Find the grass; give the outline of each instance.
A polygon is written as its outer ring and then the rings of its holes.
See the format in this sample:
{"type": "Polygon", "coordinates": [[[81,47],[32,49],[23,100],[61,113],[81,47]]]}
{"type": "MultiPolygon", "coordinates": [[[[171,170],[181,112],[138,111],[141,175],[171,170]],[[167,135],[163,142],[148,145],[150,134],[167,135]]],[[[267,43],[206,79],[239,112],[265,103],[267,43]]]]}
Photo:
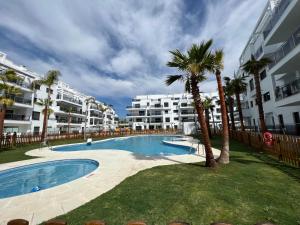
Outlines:
{"type": "MultiPolygon", "coordinates": [[[[17,147],[6,149],[0,149],[0,164],[5,163],[30,159],[34,158],[36,157],[33,157],[25,155],[26,152],[40,147],[41,146],[40,143],[33,143],[35,144],[30,144],[24,145],[21,147],[17,147]]],[[[70,139],[68,140],[58,140],[50,141],[50,145],[52,146],[66,144],[83,142],[83,140],[77,139],[70,139]]],[[[99,138],[95,138],[92,140],[97,140],[106,139],[103,137],[99,138]]]]}
{"type": "MultiPolygon", "coordinates": [[[[146,170],[128,178],[115,188],[90,202],[58,218],[66,220],[71,225],[84,224],[87,220],[102,219],[111,225],[125,224],[128,220],[144,220],[149,225],[161,225],[173,220],[181,220],[189,222],[195,225],[207,225],[214,221],[225,221],[241,225],[251,225],[259,221],[270,221],[279,225],[290,225],[300,223],[300,170],[280,163],[264,154],[258,153],[242,144],[231,140],[231,163],[225,166],[221,166],[214,170],[203,167],[203,163],[162,166],[146,170]]],[[[35,144],[0,152],[0,163],[4,163],[32,158],[23,154],[27,151],[39,147],[39,144],[35,144]]],[[[52,142],[51,145],[79,142],[79,140],[61,140],[52,142]]],[[[214,147],[220,148],[221,139],[216,137],[213,141],[214,147]]]]}
{"type": "MultiPolygon", "coordinates": [[[[269,221],[281,225],[292,225],[300,223],[300,174],[299,169],[283,165],[263,154],[257,153],[242,144],[231,140],[231,163],[225,166],[221,166],[214,170],[203,167],[203,163],[162,166],[146,170],[128,178],[115,188],[90,202],[58,218],[66,220],[71,225],[84,224],[87,220],[100,219],[104,220],[111,225],[119,225],[131,220],[143,220],[149,225],[164,225],[171,220],[182,220],[197,225],[207,225],[214,221],[225,221],[241,225],[252,225],[259,221],[269,221]]],[[[220,147],[220,139],[216,138],[212,141],[215,147],[220,147]]]]}

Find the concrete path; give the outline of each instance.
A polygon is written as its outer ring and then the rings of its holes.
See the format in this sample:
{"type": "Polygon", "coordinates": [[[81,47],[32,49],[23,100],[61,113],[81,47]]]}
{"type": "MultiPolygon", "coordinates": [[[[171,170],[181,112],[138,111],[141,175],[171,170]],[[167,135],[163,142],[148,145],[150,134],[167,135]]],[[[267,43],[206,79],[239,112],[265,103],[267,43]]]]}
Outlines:
{"type": "MultiPolygon", "coordinates": [[[[52,151],[46,148],[33,150],[26,153],[28,155],[41,157],[40,158],[4,164],[0,164],[0,171],[11,168],[41,162],[64,159],[92,159],[98,161],[100,165],[95,171],[79,179],[54,187],[42,191],[4,199],[0,199],[0,225],[5,225],[10,219],[22,218],[29,221],[30,225],[34,225],[66,213],[88,202],[115,187],[128,177],[133,175],[140,171],[160,165],[168,165],[172,164],[200,162],[205,160],[201,146],[199,153],[191,155],[163,156],[161,157],[149,157],[133,154],[132,152],[117,150],[101,150],[64,152],[52,151]]],[[[178,141],[167,143],[173,144],[197,147],[196,141],[178,141]]],[[[213,149],[215,155],[219,155],[219,150],[213,149]]]]}

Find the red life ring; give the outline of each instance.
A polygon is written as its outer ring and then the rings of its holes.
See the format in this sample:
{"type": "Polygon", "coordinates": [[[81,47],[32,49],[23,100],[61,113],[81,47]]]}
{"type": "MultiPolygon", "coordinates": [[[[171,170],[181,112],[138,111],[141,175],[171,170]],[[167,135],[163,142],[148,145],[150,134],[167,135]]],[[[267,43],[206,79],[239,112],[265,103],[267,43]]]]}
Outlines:
{"type": "Polygon", "coordinates": [[[273,144],[273,137],[271,133],[269,132],[265,132],[263,135],[264,143],[268,146],[272,146],[273,144]]]}

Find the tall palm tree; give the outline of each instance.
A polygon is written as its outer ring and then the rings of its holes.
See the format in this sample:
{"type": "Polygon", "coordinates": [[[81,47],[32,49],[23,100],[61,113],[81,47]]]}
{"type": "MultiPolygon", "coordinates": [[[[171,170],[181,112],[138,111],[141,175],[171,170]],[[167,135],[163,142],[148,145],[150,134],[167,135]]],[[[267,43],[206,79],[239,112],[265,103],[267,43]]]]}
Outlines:
{"type": "MultiPolygon", "coordinates": [[[[232,130],[236,130],[235,124],[234,113],[234,100],[232,96],[234,95],[233,87],[232,86],[232,81],[230,77],[224,77],[225,84],[224,89],[226,105],[228,105],[229,112],[231,123],[231,128],[232,130]]],[[[228,128],[230,131],[230,127],[228,123],[228,128]]]]}
{"type": "Polygon", "coordinates": [[[267,66],[273,61],[268,58],[264,57],[259,60],[256,60],[254,56],[252,55],[250,60],[248,60],[243,66],[242,64],[242,69],[249,74],[253,75],[255,83],[256,95],[256,101],[258,108],[260,124],[260,129],[262,133],[266,131],[267,131],[267,129],[265,121],[263,105],[262,100],[262,95],[261,90],[259,72],[267,66]]]}
{"type": "Polygon", "coordinates": [[[23,81],[22,77],[18,76],[14,70],[3,70],[5,71],[1,71],[0,76],[0,125],[0,136],[1,138],[3,133],[4,127],[4,122],[7,108],[14,105],[15,101],[14,102],[14,97],[21,94],[21,89],[17,87],[16,87],[11,83],[16,83],[19,81],[23,81]]]}
{"type": "Polygon", "coordinates": [[[51,88],[58,82],[59,76],[62,74],[57,70],[51,70],[47,72],[47,74],[41,80],[37,80],[34,82],[35,84],[44,85],[47,87],[47,99],[45,107],[43,111],[43,117],[44,115],[43,121],[43,125],[41,137],[41,141],[44,142],[45,145],[47,141],[47,135],[48,117],[48,111],[49,105],[51,102],[51,88]]]}
{"type": "MultiPolygon", "coordinates": [[[[207,126],[209,133],[210,138],[212,137],[210,125],[210,112],[212,112],[212,118],[213,116],[213,108],[214,110],[213,98],[211,98],[207,96],[206,96],[203,101],[203,105],[204,107],[206,120],[207,126]]],[[[215,130],[215,124],[214,126],[214,132],[215,130]]],[[[213,119],[213,124],[214,122],[214,117],[213,119]]]]}
{"type": "Polygon", "coordinates": [[[238,111],[239,115],[239,118],[241,126],[241,130],[244,131],[245,129],[244,125],[244,121],[242,109],[241,103],[240,94],[244,93],[247,89],[247,84],[245,81],[245,76],[235,76],[235,78],[231,80],[231,84],[233,92],[234,92],[237,104],[238,111]]]}
{"type": "Polygon", "coordinates": [[[212,71],[214,60],[214,55],[210,52],[210,48],[212,45],[212,40],[206,41],[208,42],[203,42],[199,45],[193,44],[186,54],[181,53],[179,50],[171,51],[170,52],[173,56],[172,60],[167,63],[167,66],[177,68],[178,70],[183,72],[183,74],[177,75],[171,75],[167,77],[166,82],[167,85],[171,85],[176,81],[180,81],[185,82],[185,90],[192,94],[198,116],[198,121],[201,127],[205,149],[206,155],[206,167],[216,167],[216,162],[212,150],[207,127],[204,115],[204,109],[200,94],[199,88],[198,84],[206,79],[204,75],[207,71],[212,71]]]}
{"type": "Polygon", "coordinates": [[[228,121],[227,117],[226,104],[224,95],[224,91],[222,83],[221,72],[221,71],[224,67],[223,62],[224,54],[222,50],[216,50],[214,54],[214,57],[213,70],[215,74],[217,82],[221,109],[221,114],[223,127],[222,131],[223,135],[223,141],[222,145],[221,153],[217,161],[222,164],[228,164],[229,162],[229,133],[228,129],[224,129],[228,127],[228,121]]]}

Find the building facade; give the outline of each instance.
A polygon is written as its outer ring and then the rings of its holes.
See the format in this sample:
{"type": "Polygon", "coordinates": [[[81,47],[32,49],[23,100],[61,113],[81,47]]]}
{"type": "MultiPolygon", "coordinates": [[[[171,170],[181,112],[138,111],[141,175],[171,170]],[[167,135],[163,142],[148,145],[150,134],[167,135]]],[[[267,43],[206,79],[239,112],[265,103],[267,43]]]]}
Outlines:
{"type": "MultiPolygon", "coordinates": [[[[112,130],[116,129],[117,121],[117,115],[112,106],[108,105],[96,100],[95,103],[86,103],[86,100],[90,97],[74,89],[64,82],[59,81],[50,91],[51,95],[52,103],[50,106],[53,112],[49,115],[48,122],[48,132],[62,133],[70,131],[71,132],[82,132],[85,126],[89,130],[112,130]],[[106,111],[103,113],[96,109],[97,105],[102,105],[106,111]]],[[[43,107],[36,103],[47,98],[47,94],[48,90],[46,86],[42,85],[36,85],[32,89],[32,81],[41,79],[41,76],[29,70],[23,66],[18,66],[6,58],[6,54],[0,52],[0,71],[3,71],[7,69],[12,69],[16,71],[17,75],[23,78],[22,82],[11,84],[21,89],[21,95],[11,97],[14,99],[15,104],[7,109],[4,124],[4,133],[39,133],[42,131],[43,121],[43,107]]]]}
{"type": "MultiPolygon", "coordinates": [[[[273,62],[266,68],[260,72],[260,82],[263,98],[263,104],[266,123],[269,130],[277,132],[300,135],[300,0],[270,0],[264,10],[240,58],[240,65],[242,65],[253,56],[257,59],[264,57],[270,58],[273,62]]],[[[253,77],[251,75],[245,78],[248,84],[247,91],[243,96],[243,111],[246,125],[255,130],[259,130],[259,120],[257,107],[256,105],[255,86],[253,77]]],[[[242,75],[243,71],[238,71],[242,75]]]]}
{"type": "MultiPolygon", "coordinates": [[[[195,125],[197,124],[197,115],[194,110],[193,101],[192,95],[184,93],[183,94],[161,95],[144,95],[136,96],[132,101],[131,106],[128,106],[127,109],[128,113],[126,118],[129,123],[130,127],[134,130],[171,129],[175,129],[186,130],[195,129],[195,125]]],[[[210,122],[213,128],[213,120],[218,127],[221,122],[221,117],[220,106],[215,106],[213,113],[213,118],[211,114],[210,122]]],[[[217,95],[217,93],[212,93],[210,94],[202,94],[202,97],[207,96],[212,97],[217,95]]],[[[217,105],[216,104],[217,99],[215,99],[213,104],[217,105]]]]}

